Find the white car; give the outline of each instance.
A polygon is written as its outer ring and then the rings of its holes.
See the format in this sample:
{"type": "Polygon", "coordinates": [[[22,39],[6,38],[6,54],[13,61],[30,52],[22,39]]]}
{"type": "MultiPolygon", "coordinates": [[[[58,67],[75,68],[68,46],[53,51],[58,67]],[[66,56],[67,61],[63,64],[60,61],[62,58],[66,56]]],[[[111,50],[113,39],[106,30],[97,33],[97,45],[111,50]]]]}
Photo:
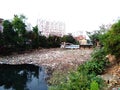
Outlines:
{"type": "Polygon", "coordinates": [[[71,43],[65,43],[65,45],[63,45],[62,43],[61,48],[72,49],[79,49],[80,47],[80,45],[75,45],[71,43]]]}

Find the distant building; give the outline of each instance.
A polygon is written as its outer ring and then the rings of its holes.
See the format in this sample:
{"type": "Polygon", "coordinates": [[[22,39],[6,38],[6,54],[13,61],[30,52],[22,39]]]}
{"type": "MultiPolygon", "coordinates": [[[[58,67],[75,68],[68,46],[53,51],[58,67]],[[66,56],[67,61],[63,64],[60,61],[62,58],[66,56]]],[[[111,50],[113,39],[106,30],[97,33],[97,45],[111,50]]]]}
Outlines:
{"type": "Polygon", "coordinates": [[[90,40],[85,31],[76,31],[78,32],[73,32],[72,34],[75,39],[81,44],[86,44],[88,39],[89,40],[90,40]]]}
{"type": "Polygon", "coordinates": [[[0,18],[0,32],[3,32],[3,28],[2,24],[3,20],[4,19],[0,18]]]}
{"type": "Polygon", "coordinates": [[[86,37],[82,35],[78,35],[80,36],[76,36],[75,39],[78,41],[85,39],[86,39],[86,37]]]}
{"type": "Polygon", "coordinates": [[[65,24],[62,22],[61,22],[51,21],[53,22],[49,21],[38,19],[37,24],[38,22],[38,28],[42,35],[45,35],[47,37],[50,35],[54,35],[62,37],[64,34],[65,36],[65,24]]]}

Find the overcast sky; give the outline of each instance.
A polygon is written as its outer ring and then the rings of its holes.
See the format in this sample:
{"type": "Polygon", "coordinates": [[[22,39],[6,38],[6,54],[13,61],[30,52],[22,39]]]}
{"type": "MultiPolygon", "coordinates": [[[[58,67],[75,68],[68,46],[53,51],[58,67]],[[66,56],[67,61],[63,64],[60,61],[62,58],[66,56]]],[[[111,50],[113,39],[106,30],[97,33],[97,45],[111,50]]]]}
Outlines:
{"type": "Polygon", "coordinates": [[[12,19],[14,14],[24,14],[28,19],[28,23],[29,21],[32,25],[36,25],[37,19],[40,18],[44,20],[59,21],[64,22],[66,26],[66,32],[72,32],[84,30],[87,31],[92,31],[100,28],[98,27],[103,24],[109,24],[116,20],[120,17],[120,0],[1,0],[0,3],[0,18],[8,19],[12,19]]]}

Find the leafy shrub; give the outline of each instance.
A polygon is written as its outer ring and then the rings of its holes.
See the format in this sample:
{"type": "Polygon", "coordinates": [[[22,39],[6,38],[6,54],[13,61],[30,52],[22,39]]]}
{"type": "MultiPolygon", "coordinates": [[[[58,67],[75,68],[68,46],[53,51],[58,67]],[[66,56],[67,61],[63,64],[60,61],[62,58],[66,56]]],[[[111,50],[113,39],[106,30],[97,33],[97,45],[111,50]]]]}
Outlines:
{"type": "Polygon", "coordinates": [[[91,60],[93,61],[86,62],[84,67],[85,67],[88,72],[89,75],[91,73],[100,74],[104,71],[105,67],[105,61],[103,60],[97,61],[99,60],[91,60]]]}
{"type": "Polygon", "coordinates": [[[81,72],[75,71],[77,72],[73,72],[68,75],[67,82],[66,80],[62,81],[60,81],[62,82],[57,85],[52,86],[48,89],[53,90],[90,90],[91,84],[93,81],[97,81],[95,82],[98,83],[98,88],[101,89],[103,88],[103,80],[99,77],[92,73],[90,74],[85,73],[87,72],[81,72]]]}
{"type": "Polygon", "coordinates": [[[99,90],[98,85],[99,84],[95,81],[92,81],[90,85],[90,90],[99,90]]]}
{"type": "Polygon", "coordinates": [[[93,59],[87,62],[83,65],[79,66],[78,71],[85,69],[88,73],[88,74],[93,73],[95,73],[97,76],[97,74],[101,74],[105,69],[107,67],[108,63],[107,59],[105,58],[106,54],[106,53],[103,48],[101,49],[99,49],[95,50],[91,56],[93,57],[90,59],[93,59]]]}

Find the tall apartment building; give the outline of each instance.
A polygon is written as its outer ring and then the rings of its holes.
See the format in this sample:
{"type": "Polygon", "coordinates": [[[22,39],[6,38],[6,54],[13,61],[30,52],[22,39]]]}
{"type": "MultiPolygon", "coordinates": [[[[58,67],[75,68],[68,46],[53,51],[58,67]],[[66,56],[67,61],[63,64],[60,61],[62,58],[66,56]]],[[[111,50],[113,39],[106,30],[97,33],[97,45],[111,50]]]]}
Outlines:
{"type": "Polygon", "coordinates": [[[65,24],[62,22],[50,21],[39,19],[37,20],[38,26],[38,28],[42,35],[45,35],[47,37],[50,35],[54,35],[62,37],[64,34],[65,36],[65,24]]]}

